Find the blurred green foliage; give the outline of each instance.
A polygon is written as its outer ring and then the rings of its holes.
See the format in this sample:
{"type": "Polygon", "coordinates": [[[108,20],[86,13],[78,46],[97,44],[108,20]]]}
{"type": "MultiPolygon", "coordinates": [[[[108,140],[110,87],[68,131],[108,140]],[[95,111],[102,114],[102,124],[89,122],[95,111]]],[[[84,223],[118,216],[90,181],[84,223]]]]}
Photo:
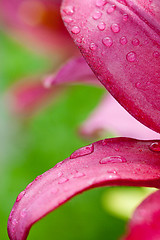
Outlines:
{"type": "MultiPolygon", "coordinates": [[[[7,240],[7,219],[18,193],[22,191],[36,176],[53,167],[57,162],[62,160],[69,156],[74,150],[90,142],[82,139],[78,136],[77,129],[81,122],[87,117],[89,113],[96,105],[100,99],[104,91],[90,86],[72,86],[67,89],[55,102],[24,122],[8,113],[8,106],[2,101],[1,106],[1,110],[0,133],[0,142],[2,143],[0,153],[0,180],[1,184],[0,199],[0,240],[7,240]]],[[[91,190],[76,197],[40,221],[32,228],[28,240],[56,239],[61,240],[78,240],[82,239],[87,240],[94,240],[103,239],[114,240],[123,234],[125,226],[124,220],[119,219],[106,212],[102,204],[102,196],[107,188],[91,190]]],[[[43,57],[41,57],[27,50],[19,44],[10,39],[7,35],[1,32],[1,53],[2,61],[0,71],[0,79],[1,99],[3,99],[3,95],[12,84],[22,78],[31,75],[44,73],[50,69],[51,63],[43,57]]]]}

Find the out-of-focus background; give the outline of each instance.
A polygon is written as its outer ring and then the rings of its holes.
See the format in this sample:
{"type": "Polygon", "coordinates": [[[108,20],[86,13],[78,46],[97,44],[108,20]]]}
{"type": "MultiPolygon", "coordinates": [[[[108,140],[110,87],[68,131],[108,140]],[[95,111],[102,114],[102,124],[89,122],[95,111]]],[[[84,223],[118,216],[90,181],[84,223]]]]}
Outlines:
{"type": "MultiPolygon", "coordinates": [[[[79,85],[71,86],[64,90],[55,100],[32,115],[25,118],[21,118],[17,115],[12,113],[10,109],[10,105],[6,100],[6,95],[10,91],[13,84],[23,79],[31,79],[31,76],[39,76],[52,71],[58,66],[61,60],[58,54],[52,54],[49,58],[45,55],[37,51],[33,50],[20,41],[17,41],[13,34],[10,34],[3,25],[0,32],[0,54],[1,58],[0,69],[0,240],[4,240],[8,239],[7,232],[7,221],[9,214],[18,194],[32,181],[39,175],[51,168],[58,162],[63,160],[69,156],[72,152],[81,147],[90,143],[91,140],[84,139],[79,135],[77,130],[80,125],[99,102],[105,90],[91,86],[85,86],[79,85]]],[[[78,240],[82,239],[87,240],[93,240],[104,239],[115,240],[124,233],[127,220],[126,212],[130,204],[129,200],[125,202],[117,196],[122,189],[126,194],[133,196],[141,195],[144,190],[132,188],[120,188],[104,188],[91,190],[76,197],[47,216],[33,226],[28,238],[30,240],[53,239],[62,240],[78,240]],[[117,209],[121,209],[122,213],[115,213],[117,209]]]]}

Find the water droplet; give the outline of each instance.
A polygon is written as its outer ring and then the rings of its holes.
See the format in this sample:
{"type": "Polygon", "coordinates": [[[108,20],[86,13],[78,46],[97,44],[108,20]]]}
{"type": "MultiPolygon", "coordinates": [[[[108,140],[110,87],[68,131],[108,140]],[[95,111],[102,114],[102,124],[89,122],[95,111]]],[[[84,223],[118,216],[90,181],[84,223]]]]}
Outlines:
{"type": "Polygon", "coordinates": [[[20,201],[25,194],[25,190],[21,192],[18,196],[16,200],[16,202],[20,201]]]}
{"type": "Polygon", "coordinates": [[[127,6],[127,4],[126,0],[117,0],[118,2],[126,6],[127,6]]]}
{"type": "Polygon", "coordinates": [[[96,2],[96,6],[99,7],[100,7],[104,6],[107,2],[107,0],[97,0],[96,2]]]}
{"type": "Polygon", "coordinates": [[[120,38],[120,43],[123,45],[127,44],[128,41],[126,37],[124,36],[120,38]]]}
{"type": "Polygon", "coordinates": [[[120,28],[119,24],[115,24],[115,23],[111,25],[111,30],[115,33],[116,33],[120,32],[120,28]]]}
{"type": "Polygon", "coordinates": [[[136,59],[136,53],[132,51],[130,52],[126,55],[126,59],[130,62],[134,62],[136,59]]]}
{"type": "Polygon", "coordinates": [[[70,179],[68,179],[64,177],[62,177],[58,182],[58,184],[61,184],[66,182],[70,179]]]}
{"type": "Polygon", "coordinates": [[[95,20],[97,20],[101,18],[102,14],[100,11],[96,11],[93,15],[92,18],[95,20]]]}
{"type": "Polygon", "coordinates": [[[112,38],[110,37],[105,37],[102,41],[105,46],[110,47],[112,46],[113,42],[112,38]]]}
{"type": "Polygon", "coordinates": [[[101,164],[116,163],[125,163],[126,161],[126,159],[124,157],[120,156],[108,156],[110,157],[106,157],[100,160],[99,163],[101,164]]]}
{"type": "Polygon", "coordinates": [[[77,26],[73,26],[75,27],[72,27],[71,31],[73,34],[77,34],[80,33],[80,28],[77,26]]]}
{"type": "Polygon", "coordinates": [[[74,174],[73,177],[74,178],[79,178],[85,176],[85,174],[81,172],[78,172],[74,174]]]}
{"type": "Polygon", "coordinates": [[[90,49],[94,51],[97,49],[97,45],[95,43],[91,43],[90,45],[90,49]]]}
{"type": "Polygon", "coordinates": [[[97,27],[98,27],[99,30],[103,31],[105,29],[106,25],[104,22],[100,22],[97,27]]]}
{"type": "Polygon", "coordinates": [[[21,212],[20,214],[22,218],[26,216],[27,212],[27,209],[25,207],[21,212]]]}
{"type": "Polygon", "coordinates": [[[128,15],[127,14],[123,14],[123,21],[127,21],[128,19],[128,15]]]}
{"type": "Polygon", "coordinates": [[[61,177],[63,174],[64,173],[60,172],[57,174],[57,177],[61,177]]]}
{"type": "Polygon", "coordinates": [[[154,51],[153,53],[153,57],[158,58],[160,55],[160,53],[158,51],[154,51]]]}
{"type": "Polygon", "coordinates": [[[71,154],[70,159],[72,159],[80,157],[91,154],[94,150],[94,145],[92,144],[81,148],[77,150],[71,154]]]}
{"type": "Polygon", "coordinates": [[[135,46],[138,46],[140,43],[139,39],[136,38],[132,40],[132,44],[135,46]]]}
{"type": "Polygon", "coordinates": [[[149,147],[149,149],[155,152],[160,152],[160,142],[156,142],[152,143],[149,147]]]}
{"type": "Polygon", "coordinates": [[[114,12],[116,8],[116,7],[117,6],[113,5],[111,6],[107,9],[107,13],[110,14],[114,12]]]}
{"type": "Polygon", "coordinates": [[[64,17],[63,20],[65,23],[70,23],[74,20],[70,17],[64,17]]]}
{"type": "Polygon", "coordinates": [[[12,224],[13,225],[15,226],[18,222],[16,219],[13,219],[12,224]]]}
{"type": "Polygon", "coordinates": [[[67,14],[68,15],[73,15],[74,13],[74,7],[72,6],[67,6],[67,7],[63,9],[63,12],[67,14]]]}

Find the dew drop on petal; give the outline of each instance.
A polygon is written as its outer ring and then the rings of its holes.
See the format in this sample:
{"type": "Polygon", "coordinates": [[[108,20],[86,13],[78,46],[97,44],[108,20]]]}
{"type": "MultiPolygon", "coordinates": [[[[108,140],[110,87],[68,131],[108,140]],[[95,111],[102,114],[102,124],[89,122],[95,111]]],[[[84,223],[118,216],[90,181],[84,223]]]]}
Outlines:
{"type": "Polygon", "coordinates": [[[107,13],[110,14],[114,12],[116,8],[116,7],[117,6],[113,5],[111,6],[107,9],[107,13]]]}
{"type": "Polygon", "coordinates": [[[91,43],[90,45],[90,49],[94,51],[97,49],[97,45],[95,43],[91,43]]]}
{"type": "Polygon", "coordinates": [[[128,15],[127,14],[123,14],[123,21],[127,21],[128,19],[128,15]]]}
{"type": "Polygon", "coordinates": [[[63,20],[65,23],[70,23],[74,20],[70,17],[64,17],[63,20]]]}
{"type": "Polygon", "coordinates": [[[105,29],[106,25],[104,22],[100,22],[97,27],[98,27],[99,30],[103,31],[105,29]]]}
{"type": "Polygon", "coordinates": [[[95,20],[97,20],[101,18],[102,14],[100,11],[96,11],[93,15],[92,18],[95,20]]]}
{"type": "Polygon", "coordinates": [[[111,47],[113,43],[113,41],[111,37],[105,37],[102,41],[105,46],[107,47],[111,47]]]}
{"type": "Polygon", "coordinates": [[[130,62],[134,62],[136,59],[136,53],[133,51],[129,52],[126,56],[126,59],[130,62]]]}
{"type": "Polygon", "coordinates": [[[77,150],[71,154],[70,159],[72,159],[80,157],[91,154],[92,152],[93,154],[94,149],[94,145],[92,144],[81,148],[77,150]]]}
{"type": "Polygon", "coordinates": [[[119,24],[115,24],[115,23],[111,25],[111,30],[115,33],[116,33],[120,32],[120,28],[119,24]]]}
{"type": "Polygon", "coordinates": [[[149,147],[149,149],[155,152],[160,152],[160,142],[156,142],[152,143],[149,147]]]}
{"type": "Polygon", "coordinates": [[[21,192],[18,196],[16,200],[16,202],[20,201],[25,194],[25,190],[21,192]]]}
{"type": "Polygon", "coordinates": [[[107,141],[108,143],[107,139],[103,139],[101,142],[103,146],[107,145],[107,141]]]}
{"type": "Polygon", "coordinates": [[[58,182],[58,184],[62,184],[68,181],[70,179],[68,179],[64,177],[62,177],[58,182]]]}
{"type": "Polygon", "coordinates": [[[74,174],[73,177],[74,178],[79,178],[85,176],[85,174],[81,172],[78,172],[74,174]]]}
{"type": "Polygon", "coordinates": [[[132,44],[135,46],[138,46],[140,43],[139,39],[136,38],[132,40],[132,44]]]}
{"type": "Polygon", "coordinates": [[[126,37],[124,36],[120,38],[120,43],[123,45],[127,44],[128,41],[126,37]]]}
{"type": "Polygon", "coordinates": [[[99,163],[101,164],[116,163],[125,163],[126,161],[126,159],[124,157],[120,156],[108,156],[110,157],[106,157],[100,160],[99,163]]]}
{"type": "Polygon", "coordinates": [[[63,174],[62,172],[58,172],[57,177],[61,177],[63,174]]]}
{"type": "Polygon", "coordinates": [[[12,224],[14,226],[19,222],[15,219],[13,219],[12,224]]]}
{"type": "Polygon", "coordinates": [[[72,6],[67,6],[67,7],[63,9],[63,12],[67,14],[68,15],[73,15],[74,13],[74,7],[72,6]]]}
{"type": "Polygon", "coordinates": [[[77,26],[73,26],[75,27],[72,27],[71,31],[73,34],[77,34],[80,33],[80,28],[77,26]]]}

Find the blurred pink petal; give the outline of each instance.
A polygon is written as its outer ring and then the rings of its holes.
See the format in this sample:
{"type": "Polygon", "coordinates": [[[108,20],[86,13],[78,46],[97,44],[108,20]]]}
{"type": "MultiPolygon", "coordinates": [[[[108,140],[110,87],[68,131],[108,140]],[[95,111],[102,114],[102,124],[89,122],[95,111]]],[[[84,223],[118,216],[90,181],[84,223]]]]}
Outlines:
{"type": "Polygon", "coordinates": [[[94,0],[64,0],[62,4],[61,11],[62,16],[69,32],[88,63],[96,75],[107,89],[119,102],[126,110],[142,123],[155,131],[160,132],[160,46],[160,2],[156,0],[145,0],[141,1],[137,0],[98,1],[94,0]],[[65,20],[68,8],[73,9],[72,21],[68,23],[65,20]],[[115,8],[111,11],[114,2],[115,8]]]}
{"type": "Polygon", "coordinates": [[[63,89],[66,84],[73,83],[80,83],[100,85],[97,79],[91,70],[86,62],[83,57],[76,57],[70,60],[59,69],[56,74],[46,77],[43,82],[37,81],[21,82],[17,84],[10,90],[9,97],[9,105],[12,111],[23,116],[36,112],[46,101],[55,99],[58,93],[63,89]]]}
{"type": "Polygon", "coordinates": [[[156,139],[160,138],[160,135],[157,133],[148,128],[139,122],[128,113],[111,95],[108,95],[103,98],[101,103],[98,106],[91,114],[87,120],[83,123],[80,129],[80,133],[85,136],[89,137],[93,137],[94,135],[99,133],[103,134],[108,132],[113,133],[117,136],[129,137],[147,140],[152,139],[156,139]]]}
{"type": "Polygon", "coordinates": [[[8,27],[10,33],[19,40],[20,38],[21,42],[24,42],[27,46],[31,46],[35,49],[37,46],[39,51],[44,50],[42,51],[50,50],[46,52],[48,53],[52,50],[57,51],[60,55],[60,51],[63,56],[67,55],[71,56],[75,51],[76,53],[76,48],[70,39],[69,35],[63,24],[60,14],[60,8],[61,0],[0,0],[0,17],[1,21],[5,26],[5,31],[8,27]]]}
{"type": "Polygon", "coordinates": [[[160,142],[146,141],[140,141],[128,138],[116,138],[114,139],[107,139],[99,141],[75,151],[71,156],[62,162],[58,163],[56,166],[45,173],[39,176],[19,194],[14,205],[8,221],[8,231],[10,240],[22,240],[26,239],[32,225],[47,214],[55,209],[77,194],[91,188],[109,185],[122,185],[141,186],[160,187],[160,169],[159,152],[157,152],[153,145],[160,144],[160,142]]]}
{"type": "Polygon", "coordinates": [[[159,240],[160,238],[160,190],[158,190],[143,201],[137,209],[136,209],[129,225],[129,232],[126,238],[124,239],[129,240],[155,240],[159,240]]]}

